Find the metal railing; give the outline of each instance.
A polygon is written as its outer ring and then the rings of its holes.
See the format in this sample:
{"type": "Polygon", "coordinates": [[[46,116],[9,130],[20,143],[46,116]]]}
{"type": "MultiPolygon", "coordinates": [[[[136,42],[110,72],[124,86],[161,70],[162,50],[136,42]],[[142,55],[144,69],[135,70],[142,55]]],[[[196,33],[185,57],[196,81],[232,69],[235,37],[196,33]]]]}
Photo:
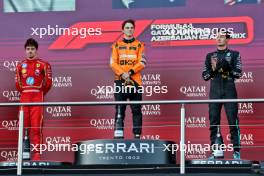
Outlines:
{"type": "MultiPolygon", "coordinates": [[[[170,100],[148,101],[113,101],[97,102],[93,101],[89,102],[45,102],[23,103],[0,103],[0,107],[25,106],[80,106],[101,106],[120,105],[124,105],[139,104],[143,105],[150,104],[180,104],[181,106],[181,118],[180,122],[181,127],[180,148],[180,174],[185,174],[185,151],[183,150],[185,143],[185,104],[198,104],[221,103],[226,103],[230,102],[239,103],[262,103],[264,102],[264,98],[259,98],[255,99],[251,98],[253,99],[223,99],[201,100],[170,100]]],[[[23,110],[22,107],[19,113],[19,129],[18,148],[18,152],[17,175],[21,175],[22,173],[22,167],[23,133],[23,122],[24,118],[23,114],[23,110]]]]}

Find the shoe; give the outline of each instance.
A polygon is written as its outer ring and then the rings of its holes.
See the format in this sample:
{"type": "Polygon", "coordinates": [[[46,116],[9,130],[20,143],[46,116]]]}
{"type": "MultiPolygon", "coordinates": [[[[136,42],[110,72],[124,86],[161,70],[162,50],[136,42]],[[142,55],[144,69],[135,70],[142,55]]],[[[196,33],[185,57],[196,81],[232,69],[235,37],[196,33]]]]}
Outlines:
{"type": "Polygon", "coordinates": [[[140,134],[135,134],[134,137],[136,139],[140,139],[140,134]]]}
{"type": "Polygon", "coordinates": [[[241,159],[240,154],[240,152],[236,151],[233,153],[233,159],[238,160],[240,160],[241,159]]]}
{"type": "Polygon", "coordinates": [[[222,150],[214,150],[210,156],[209,155],[208,160],[223,159],[224,157],[224,151],[222,150]]]}
{"type": "Polygon", "coordinates": [[[124,138],[124,134],[123,130],[115,130],[114,133],[114,139],[123,139],[124,138]]]}
{"type": "Polygon", "coordinates": [[[212,153],[208,158],[208,160],[215,160],[215,157],[212,153]]]}

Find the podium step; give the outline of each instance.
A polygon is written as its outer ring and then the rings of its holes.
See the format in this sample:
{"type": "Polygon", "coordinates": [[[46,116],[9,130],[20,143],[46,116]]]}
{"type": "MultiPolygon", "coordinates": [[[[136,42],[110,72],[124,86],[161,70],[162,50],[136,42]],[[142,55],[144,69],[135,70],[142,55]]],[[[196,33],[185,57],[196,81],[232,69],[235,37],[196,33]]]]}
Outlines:
{"type": "Polygon", "coordinates": [[[170,148],[176,143],[171,141],[155,140],[144,140],[136,139],[132,140],[116,139],[111,140],[107,139],[108,140],[94,140],[82,141],[78,143],[79,150],[75,154],[75,165],[101,165],[103,164],[108,165],[113,165],[117,164],[118,165],[123,164],[127,165],[134,164],[140,164],[144,165],[155,164],[159,165],[170,164],[176,164],[176,152],[172,152],[170,148]]]}

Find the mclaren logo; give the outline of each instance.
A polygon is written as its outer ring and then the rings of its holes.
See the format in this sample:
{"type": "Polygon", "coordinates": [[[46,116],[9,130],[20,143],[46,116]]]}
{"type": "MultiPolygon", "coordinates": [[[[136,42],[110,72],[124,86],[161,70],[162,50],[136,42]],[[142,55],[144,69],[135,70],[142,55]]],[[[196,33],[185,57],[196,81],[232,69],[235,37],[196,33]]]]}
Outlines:
{"type": "Polygon", "coordinates": [[[122,4],[128,9],[131,8],[129,7],[131,3],[134,3],[134,0],[122,0],[122,4]]]}

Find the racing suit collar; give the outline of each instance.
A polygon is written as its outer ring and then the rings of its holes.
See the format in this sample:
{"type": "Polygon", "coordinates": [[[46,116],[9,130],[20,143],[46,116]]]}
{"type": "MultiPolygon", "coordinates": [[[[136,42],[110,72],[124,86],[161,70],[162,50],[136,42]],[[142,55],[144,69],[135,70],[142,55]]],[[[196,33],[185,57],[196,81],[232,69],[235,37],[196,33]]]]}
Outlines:
{"type": "Polygon", "coordinates": [[[131,43],[135,41],[135,38],[130,39],[128,40],[124,38],[123,37],[123,42],[126,43],[131,43]]]}
{"type": "Polygon", "coordinates": [[[228,51],[230,49],[226,48],[222,50],[217,49],[217,52],[220,53],[224,53],[228,51]]]}
{"type": "Polygon", "coordinates": [[[31,61],[32,62],[40,59],[37,57],[36,57],[32,59],[28,58],[26,58],[27,61],[31,61]]]}

